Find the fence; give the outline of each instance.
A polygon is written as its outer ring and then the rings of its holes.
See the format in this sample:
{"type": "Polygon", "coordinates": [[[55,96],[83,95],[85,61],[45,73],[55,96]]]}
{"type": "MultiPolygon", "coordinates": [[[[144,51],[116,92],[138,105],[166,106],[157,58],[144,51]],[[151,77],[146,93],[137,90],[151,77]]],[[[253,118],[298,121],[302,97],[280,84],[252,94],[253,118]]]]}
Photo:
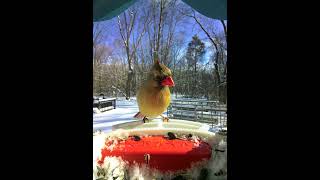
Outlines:
{"type": "Polygon", "coordinates": [[[195,121],[203,123],[210,124],[211,126],[219,124],[223,126],[227,126],[227,108],[225,104],[221,104],[217,101],[200,100],[194,99],[190,100],[184,99],[176,99],[178,100],[173,100],[168,108],[167,115],[171,118],[189,120],[195,121]]]}

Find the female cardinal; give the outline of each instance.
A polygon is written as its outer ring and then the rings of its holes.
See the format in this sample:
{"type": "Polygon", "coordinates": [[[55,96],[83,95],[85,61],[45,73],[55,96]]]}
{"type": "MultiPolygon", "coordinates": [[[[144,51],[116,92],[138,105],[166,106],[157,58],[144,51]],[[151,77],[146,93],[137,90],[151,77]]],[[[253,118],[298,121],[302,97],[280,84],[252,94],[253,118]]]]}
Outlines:
{"type": "Polygon", "coordinates": [[[147,117],[154,118],[160,115],[163,119],[163,121],[168,121],[168,118],[162,116],[161,114],[166,110],[170,103],[170,92],[169,87],[174,86],[174,82],[172,78],[171,70],[167,67],[156,60],[149,74],[147,79],[141,86],[138,91],[137,95],[137,99],[139,110],[139,112],[133,117],[138,118],[143,118],[143,122],[146,122],[147,117]]]}

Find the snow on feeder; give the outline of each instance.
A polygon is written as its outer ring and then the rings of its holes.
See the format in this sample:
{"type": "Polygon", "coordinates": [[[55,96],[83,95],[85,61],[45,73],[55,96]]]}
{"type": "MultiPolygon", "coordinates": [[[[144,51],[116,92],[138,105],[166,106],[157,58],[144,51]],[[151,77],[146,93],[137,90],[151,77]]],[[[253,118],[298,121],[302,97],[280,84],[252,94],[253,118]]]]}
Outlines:
{"type": "Polygon", "coordinates": [[[154,179],[158,178],[171,179],[175,177],[180,176],[198,179],[201,176],[209,176],[211,171],[212,176],[225,165],[220,163],[220,167],[214,167],[217,163],[214,159],[218,153],[224,152],[216,148],[221,139],[214,133],[208,131],[199,123],[189,121],[175,120],[171,120],[165,123],[160,120],[152,120],[151,122],[141,124],[137,122],[124,123],[113,127],[113,131],[109,133],[100,133],[94,136],[94,141],[100,140],[100,146],[96,151],[99,155],[94,165],[94,174],[96,179],[103,178],[113,178],[117,177],[121,179],[130,179],[134,177],[138,179],[154,179]]]}

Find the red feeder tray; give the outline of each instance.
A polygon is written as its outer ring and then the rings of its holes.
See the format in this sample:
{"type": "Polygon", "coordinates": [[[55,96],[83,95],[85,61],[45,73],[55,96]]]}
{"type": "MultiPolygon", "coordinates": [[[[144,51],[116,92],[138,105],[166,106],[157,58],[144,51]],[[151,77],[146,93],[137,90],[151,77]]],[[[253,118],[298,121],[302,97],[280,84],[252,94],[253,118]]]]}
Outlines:
{"type": "MultiPolygon", "coordinates": [[[[106,156],[113,157],[111,156],[120,157],[131,165],[135,163],[141,164],[147,164],[151,168],[156,169],[160,171],[173,171],[184,170],[190,168],[192,164],[203,160],[209,160],[211,157],[211,153],[212,149],[210,145],[205,142],[200,140],[198,144],[196,144],[190,140],[186,140],[178,139],[170,140],[163,136],[151,136],[147,137],[141,137],[140,141],[135,141],[133,137],[129,137],[127,140],[119,141],[117,145],[111,150],[107,148],[102,149],[102,157],[99,163],[102,164],[106,156]]],[[[113,144],[110,141],[105,143],[108,145],[113,144]]]]}

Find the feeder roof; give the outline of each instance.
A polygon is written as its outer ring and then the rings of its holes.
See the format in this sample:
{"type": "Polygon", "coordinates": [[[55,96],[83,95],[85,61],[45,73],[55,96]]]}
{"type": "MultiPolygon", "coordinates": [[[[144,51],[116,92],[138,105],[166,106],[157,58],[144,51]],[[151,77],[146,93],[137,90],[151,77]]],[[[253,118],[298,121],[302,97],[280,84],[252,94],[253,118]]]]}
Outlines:
{"type": "MultiPolygon", "coordinates": [[[[137,1],[138,0],[93,0],[93,20],[94,22],[108,20],[118,15],[124,11],[137,1]]],[[[227,20],[227,0],[181,0],[184,2],[200,13],[206,16],[214,19],[227,20]]]]}

